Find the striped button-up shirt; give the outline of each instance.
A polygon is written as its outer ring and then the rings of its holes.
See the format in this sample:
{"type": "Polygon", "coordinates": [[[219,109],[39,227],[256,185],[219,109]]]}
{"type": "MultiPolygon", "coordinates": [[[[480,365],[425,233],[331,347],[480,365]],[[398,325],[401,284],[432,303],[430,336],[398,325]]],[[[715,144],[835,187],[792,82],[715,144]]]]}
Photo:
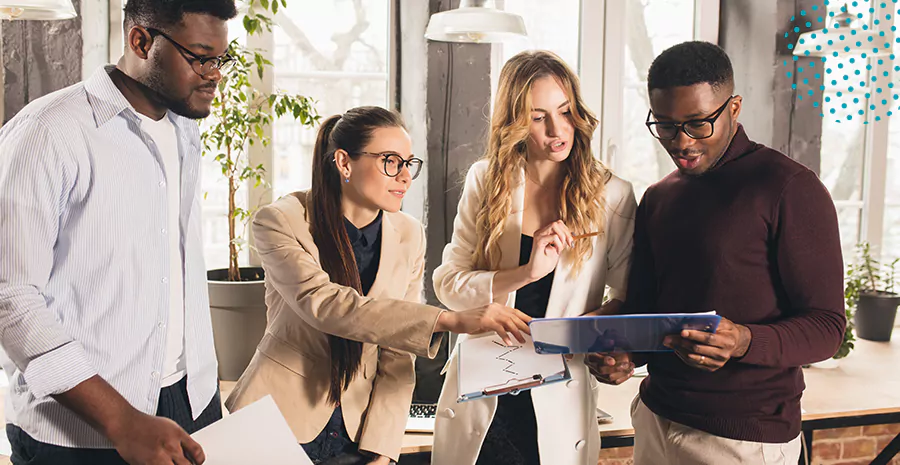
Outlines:
{"type": "Polygon", "coordinates": [[[67,447],[110,448],[111,443],[73,413],[55,401],[52,395],[62,393],[95,375],[101,376],[138,410],[154,415],[161,387],[169,314],[169,234],[179,234],[184,266],[184,349],[191,409],[195,419],[210,402],[217,388],[217,366],[214,351],[201,235],[199,173],[201,151],[197,122],[169,113],[177,134],[182,179],[167,179],[162,159],[151,137],[142,130],[139,116],[108,76],[111,67],[105,67],[83,82],[33,101],[0,130],[0,341],[11,363],[8,419],[39,441],[67,447]],[[180,182],[180,231],[167,231],[167,182],[180,182]]]}

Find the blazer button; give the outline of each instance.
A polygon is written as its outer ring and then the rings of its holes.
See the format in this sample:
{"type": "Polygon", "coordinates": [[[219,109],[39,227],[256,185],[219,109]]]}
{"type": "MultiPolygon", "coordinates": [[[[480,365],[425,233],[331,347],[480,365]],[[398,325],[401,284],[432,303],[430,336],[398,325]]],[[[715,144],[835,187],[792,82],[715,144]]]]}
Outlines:
{"type": "Polygon", "coordinates": [[[569,388],[577,388],[579,385],[579,381],[574,379],[567,381],[566,386],[569,388]]]}
{"type": "Polygon", "coordinates": [[[449,408],[446,408],[443,413],[446,418],[452,419],[455,417],[455,413],[453,409],[449,408]]]}
{"type": "Polygon", "coordinates": [[[587,442],[583,440],[579,440],[575,445],[575,450],[578,451],[582,450],[584,447],[586,443],[587,442]]]}

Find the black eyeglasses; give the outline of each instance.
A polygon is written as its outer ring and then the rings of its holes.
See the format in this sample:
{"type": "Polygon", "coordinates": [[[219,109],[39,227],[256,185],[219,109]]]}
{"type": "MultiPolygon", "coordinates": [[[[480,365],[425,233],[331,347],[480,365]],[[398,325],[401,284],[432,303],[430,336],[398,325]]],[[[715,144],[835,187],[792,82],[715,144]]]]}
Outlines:
{"type": "Polygon", "coordinates": [[[724,111],[730,102],[735,97],[733,94],[726,102],[707,118],[690,120],[682,123],[665,122],[651,121],[652,110],[648,111],[647,119],[645,123],[653,136],[660,140],[673,140],[677,137],[679,132],[682,131],[689,137],[693,139],[705,139],[713,136],[714,132],[714,123],[724,111]]]}
{"type": "Polygon", "coordinates": [[[395,177],[399,175],[404,167],[408,168],[412,180],[416,179],[419,174],[424,163],[423,160],[413,157],[406,160],[399,154],[395,152],[383,152],[379,153],[365,152],[359,152],[360,155],[376,156],[383,157],[383,170],[384,174],[390,177],[395,177]]]}
{"type": "Polygon", "coordinates": [[[218,70],[223,74],[227,73],[228,69],[233,65],[235,59],[226,53],[220,56],[208,57],[198,56],[163,32],[159,30],[151,28],[146,29],[150,33],[151,37],[162,36],[178,49],[182,56],[191,66],[194,72],[204,78],[214,70],[218,70]]]}

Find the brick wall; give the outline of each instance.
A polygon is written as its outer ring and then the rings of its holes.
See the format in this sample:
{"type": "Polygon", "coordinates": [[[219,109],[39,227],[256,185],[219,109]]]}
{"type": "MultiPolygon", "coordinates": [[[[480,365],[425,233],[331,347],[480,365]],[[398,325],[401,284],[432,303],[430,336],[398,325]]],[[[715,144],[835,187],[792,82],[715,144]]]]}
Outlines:
{"type": "MultiPolygon", "coordinates": [[[[900,431],[900,424],[890,424],[815,431],[812,455],[812,465],[867,465],[900,431]]],[[[900,465],[900,455],[891,460],[891,465],[900,465]]]]}
{"type": "MultiPolygon", "coordinates": [[[[891,424],[815,431],[811,465],[868,465],[876,456],[900,431],[900,424],[891,424]]],[[[598,465],[633,465],[633,448],[629,447],[602,449],[598,465]]],[[[900,465],[900,454],[889,463],[893,465],[900,465]]]]}

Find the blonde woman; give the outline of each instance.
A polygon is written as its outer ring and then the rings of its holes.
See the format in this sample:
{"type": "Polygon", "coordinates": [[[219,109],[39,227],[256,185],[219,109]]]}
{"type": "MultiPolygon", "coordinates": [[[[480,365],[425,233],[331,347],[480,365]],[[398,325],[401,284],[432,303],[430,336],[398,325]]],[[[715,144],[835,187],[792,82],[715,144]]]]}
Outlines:
{"type": "MultiPolygon", "coordinates": [[[[636,204],[631,184],[613,175],[591,152],[590,141],[598,121],[582,101],[577,77],[559,57],[543,50],[516,54],[502,69],[487,154],[468,171],[451,241],[444,250],[442,265],[433,272],[437,297],[452,311],[495,302],[513,306],[535,318],[579,316],[596,310],[614,312],[624,296],[632,243],[633,221],[636,204]],[[573,239],[574,234],[600,232],[591,238],[573,239]],[[603,306],[605,287],[609,286],[608,302],[603,306]]],[[[570,360],[571,380],[522,393],[457,403],[457,359],[451,355],[438,409],[433,456],[434,465],[513,464],[596,465],[601,448],[596,417],[596,381],[580,355],[570,360]]]]}

